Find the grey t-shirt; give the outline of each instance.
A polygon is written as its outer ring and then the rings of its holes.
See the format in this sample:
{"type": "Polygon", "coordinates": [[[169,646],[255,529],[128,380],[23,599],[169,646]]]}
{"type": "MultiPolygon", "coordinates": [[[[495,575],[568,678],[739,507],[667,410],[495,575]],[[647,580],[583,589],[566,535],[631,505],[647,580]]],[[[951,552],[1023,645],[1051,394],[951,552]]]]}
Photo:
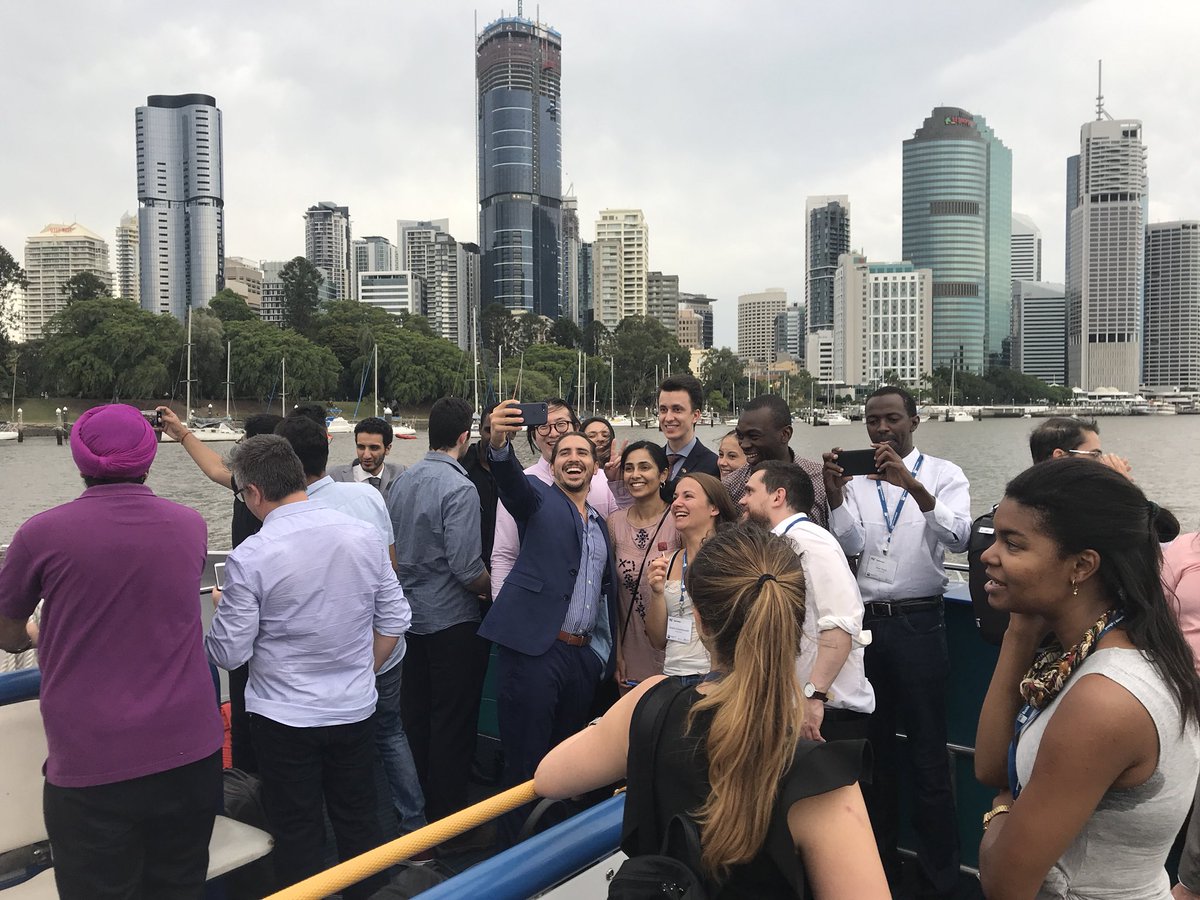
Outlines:
{"type": "Polygon", "coordinates": [[[1166,857],[1191,806],[1200,768],[1200,733],[1194,720],[1181,732],[1181,714],[1177,702],[1163,678],[1140,650],[1121,648],[1098,649],[1086,659],[1052,703],[1025,729],[1017,749],[1017,771],[1022,785],[1030,779],[1040,741],[1061,699],[1087,674],[1101,674],[1130,691],[1149,712],[1158,732],[1160,750],[1157,768],[1143,784],[1125,789],[1110,789],[1068,849],[1050,870],[1035,900],[1170,900],[1170,884],[1165,868],[1166,857]]]}

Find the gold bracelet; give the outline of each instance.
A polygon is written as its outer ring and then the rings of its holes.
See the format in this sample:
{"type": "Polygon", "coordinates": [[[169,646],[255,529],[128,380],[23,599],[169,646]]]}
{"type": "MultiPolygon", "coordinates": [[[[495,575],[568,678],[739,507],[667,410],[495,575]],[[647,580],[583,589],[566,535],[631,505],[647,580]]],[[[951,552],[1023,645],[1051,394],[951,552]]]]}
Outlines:
{"type": "Polygon", "coordinates": [[[983,815],[982,820],[982,825],[985,832],[991,822],[996,816],[1009,813],[1011,809],[1010,805],[1003,804],[995,807],[983,815]]]}

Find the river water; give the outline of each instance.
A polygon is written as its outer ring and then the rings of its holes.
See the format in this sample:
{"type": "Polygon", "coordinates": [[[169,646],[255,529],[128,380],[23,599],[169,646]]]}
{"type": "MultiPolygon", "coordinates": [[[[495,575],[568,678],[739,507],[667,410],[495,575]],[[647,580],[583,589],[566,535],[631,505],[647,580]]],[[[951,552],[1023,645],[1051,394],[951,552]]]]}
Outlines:
{"type": "MultiPolygon", "coordinates": [[[[1099,420],[1104,450],[1121,454],[1131,461],[1135,478],[1151,499],[1174,511],[1186,531],[1200,530],[1200,491],[1188,461],[1200,439],[1200,416],[1108,417],[1099,420]]],[[[1029,464],[1027,436],[1039,420],[991,419],[969,423],[923,422],[915,436],[918,447],[929,454],[950,459],[962,467],[970,480],[973,516],[983,513],[1001,497],[1005,482],[1029,464]]],[[[16,529],[31,515],[77,497],[83,488],[67,445],[57,446],[54,438],[28,438],[22,443],[0,441],[0,546],[9,542],[16,529]]],[[[229,491],[207,480],[178,443],[161,444],[147,483],[159,495],[197,509],[208,522],[210,548],[223,549],[230,546],[229,524],[231,499],[229,491]]],[[[791,446],[797,454],[816,459],[836,443],[846,449],[867,447],[867,436],[862,424],[816,428],[798,422],[791,446]]],[[[390,459],[407,465],[421,459],[426,449],[426,433],[418,433],[418,440],[395,440],[390,459]]],[[[353,434],[334,435],[329,464],[352,461],[354,454],[353,434]]],[[[660,439],[658,432],[635,428],[620,428],[617,440],[660,439]]],[[[714,449],[727,428],[703,426],[697,430],[701,441],[714,449]]],[[[211,444],[219,452],[228,452],[229,444],[211,444]]]]}

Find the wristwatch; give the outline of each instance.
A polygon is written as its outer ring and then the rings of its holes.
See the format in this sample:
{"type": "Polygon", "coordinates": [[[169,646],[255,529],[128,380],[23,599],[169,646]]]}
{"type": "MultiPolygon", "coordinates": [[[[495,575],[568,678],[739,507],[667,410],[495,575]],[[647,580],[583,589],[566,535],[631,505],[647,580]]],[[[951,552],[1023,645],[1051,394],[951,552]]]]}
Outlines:
{"type": "Polygon", "coordinates": [[[816,699],[823,703],[828,702],[828,692],[818,691],[812,682],[806,682],[803,687],[803,694],[806,699],[816,699]]]}

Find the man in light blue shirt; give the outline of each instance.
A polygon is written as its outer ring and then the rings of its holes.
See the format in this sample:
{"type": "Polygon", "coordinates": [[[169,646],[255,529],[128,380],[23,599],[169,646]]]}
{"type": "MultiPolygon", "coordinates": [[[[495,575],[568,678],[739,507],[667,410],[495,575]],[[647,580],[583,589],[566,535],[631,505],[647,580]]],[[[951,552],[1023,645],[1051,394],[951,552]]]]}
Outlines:
{"type": "MultiPolygon", "coordinates": [[[[401,715],[401,696],[402,664],[406,654],[406,640],[402,637],[376,675],[377,694],[375,742],[391,790],[394,807],[401,834],[410,832],[426,825],[425,800],[401,715]]],[[[287,440],[301,461],[310,500],[371,525],[388,547],[389,557],[394,568],[396,560],[393,543],[393,530],[387,507],[380,491],[365,482],[338,482],[326,473],[330,443],[325,429],[303,414],[286,417],[277,427],[275,432],[287,440]]]]}
{"type": "MultiPolygon", "coordinates": [[[[307,499],[301,461],[283,437],[260,436],[244,440],[231,454],[230,467],[246,506],[263,522],[263,528],[229,555],[225,590],[204,643],[211,662],[228,669],[251,662],[246,702],[263,784],[264,804],[275,834],[275,869],[279,888],[300,880],[322,869],[324,838],[322,804],[327,809],[343,861],[378,845],[383,840],[375,810],[373,767],[376,693],[374,673],[386,661],[409,626],[411,613],[391,565],[384,540],[374,527],[307,499]]],[[[383,883],[376,877],[346,890],[345,898],[369,897],[383,883]]]]}

